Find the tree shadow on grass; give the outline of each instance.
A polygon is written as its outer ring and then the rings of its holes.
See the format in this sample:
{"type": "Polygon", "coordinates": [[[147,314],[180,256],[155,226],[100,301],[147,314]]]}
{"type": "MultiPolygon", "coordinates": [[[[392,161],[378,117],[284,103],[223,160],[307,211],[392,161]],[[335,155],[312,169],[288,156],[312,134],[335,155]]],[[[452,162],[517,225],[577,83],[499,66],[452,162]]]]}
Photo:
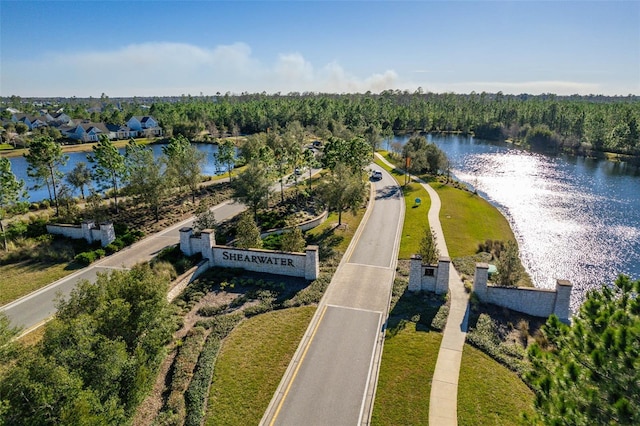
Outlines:
{"type": "Polygon", "coordinates": [[[325,229],[318,235],[314,236],[308,240],[308,244],[318,245],[319,249],[319,255],[320,259],[325,259],[329,258],[334,255],[335,247],[339,246],[342,242],[344,240],[344,236],[335,234],[335,230],[337,229],[337,226],[333,227],[329,227],[325,229]]]}
{"type": "Polygon", "coordinates": [[[405,291],[396,304],[390,313],[387,323],[387,336],[392,337],[406,327],[407,323],[412,322],[416,323],[416,331],[430,332],[441,329],[437,325],[438,321],[434,321],[436,317],[444,314],[444,311],[437,315],[445,306],[445,300],[443,295],[427,292],[418,292],[416,293],[405,291]]]}

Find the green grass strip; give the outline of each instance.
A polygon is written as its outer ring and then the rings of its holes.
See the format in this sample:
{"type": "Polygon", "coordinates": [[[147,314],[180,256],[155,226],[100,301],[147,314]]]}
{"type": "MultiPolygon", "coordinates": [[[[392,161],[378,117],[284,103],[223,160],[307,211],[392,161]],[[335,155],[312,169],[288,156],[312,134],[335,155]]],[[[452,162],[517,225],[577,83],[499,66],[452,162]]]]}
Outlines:
{"type": "Polygon", "coordinates": [[[251,318],[241,323],[227,338],[219,355],[214,373],[205,425],[238,425],[259,423],[316,309],[308,306],[271,312],[251,318]]]}
{"type": "Polygon", "coordinates": [[[441,333],[430,331],[416,331],[416,323],[408,322],[405,328],[392,337],[386,337],[382,361],[380,368],[376,397],[371,421],[371,425],[427,425],[429,421],[429,405],[432,380],[438,353],[442,337],[441,333]]]}
{"type": "Polygon", "coordinates": [[[503,425],[507,426],[525,424],[522,419],[522,413],[533,414],[534,393],[525,385],[517,375],[482,352],[465,343],[463,352],[458,389],[458,422],[460,426],[473,425],[503,425]]]}
{"type": "Polygon", "coordinates": [[[402,189],[405,202],[405,215],[398,257],[401,259],[408,259],[414,254],[418,253],[420,243],[425,233],[429,229],[428,212],[431,205],[431,200],[426,190],[420,184],[413,182],[403,187],[404,179],[404,175],[386,165],[379,160],[375,160],[377,165],[392,174],[402,189]],[[416,197],[421,200],[420,204],[416,204],[416,197]]]}

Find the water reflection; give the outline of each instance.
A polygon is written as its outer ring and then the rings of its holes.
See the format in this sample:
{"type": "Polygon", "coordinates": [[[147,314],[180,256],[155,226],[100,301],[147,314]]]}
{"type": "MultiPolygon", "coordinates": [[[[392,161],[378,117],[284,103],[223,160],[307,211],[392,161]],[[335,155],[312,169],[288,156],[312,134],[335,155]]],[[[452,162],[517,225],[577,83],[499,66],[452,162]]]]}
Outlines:
{"type": "MultiPolygon", "coordinates": [[[[224,173],[226,169],[225,165],[217,164],[214,160],[214,156],[218,151],[218,145],[197,143],[192,145],[205,154],[205,163],[201,172],[205,175],[214,175],[224,173]]],[[[20,179],[23,179],[27,188],[34,187],[35,181],[27,175],[27,171],[28,163],[24,157],[12,157],[10,160],[13,173],[20,179]]],[[[71,171],[77,163],[82,162],[88,163],[87,156],[92,152],[74,152],[67,154],[69,158],[68,162],[60,170],[65,174],[71,171]]],[[[46,187],[39,189],[30,189],[28,193],[30,201],[37,201],[50,198],[46,187]]],[[[149,146],[153,152],[156,158],[161,157],[163,144],[154,144],[149,146]]],[[[124,154],[124,147],[118,151],[124,154]]],[[[81,192],[77,191],[74,195],[79,196],[81,192]]]]}
{"type": "Polygon", "coordinates": [[[499,208],[510,222],[520,247],[522,261],[537,287],[553,289],[556,279],[568,279],[575,285],[571,305],[576,308],[587,290],[613,281],[618,273],[626,273],[635,278],[640,277],[640,171],[637,167],[621,163],[560,155],[552,156],[523,151],[504,144],[495,144],[457,135],[439,136],[430,134],[427,138],[445,151],[450,159],[455,176],[468,184],[477,185],[478,192],[499,208]]]}

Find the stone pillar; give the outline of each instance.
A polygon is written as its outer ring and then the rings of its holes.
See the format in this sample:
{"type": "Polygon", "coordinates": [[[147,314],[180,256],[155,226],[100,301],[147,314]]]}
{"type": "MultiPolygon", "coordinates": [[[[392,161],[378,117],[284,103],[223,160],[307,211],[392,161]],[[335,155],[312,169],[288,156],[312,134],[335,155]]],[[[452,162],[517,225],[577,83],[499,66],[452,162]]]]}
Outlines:
{"type": "Polygon", "coordinates": [[[408,286],[408,290],[413,292],[417,292],[422,290],[421,282],[422,280],[422,258],[420,254],[415,254],[411,256],[410,263],[409,282],[408,286]]]}
{"type": "Polygon", "coordinates": [[[482,302],[487,301],[487,295],[488,291],[487,289],[488,275],[488,271],[489,265],[486,263],[477,263],[474,276],[473,287],[473,291],[478,297],[482,302]]]}
{"type": "Polygon", "coordinates": [[[180,236],[180,249],[185,256],[190,256],[194,254],[192,250],[191,243],[191,238],[193,231],[191,227],[184,227],[179,230],[180,236]]]}
{"type": "Polygon", "coordinates": [[[572,283],[567,280],[556,280],[556,297],[553,312],[562,322],[566,323],[570,323],[570,300],[572,288],[572,283]]]}
{"type": "Polygon", "coordinates": [[[319,274],[319,247],[316,245],[311,245],[306,247],[305,252],[306,255],[305,260],[305,279],[310,280],[314,280],[318,278],[319,274]]]}
{"type": "Polygon", "coordinates": [[[212,249],[215,244],[215,234],[213,229],[206,229],[201,231],[201,251],[203,258],[209,260],[209,266],[212,267],[214,266],[213,250],[212,249]]]}
{"type": "Polygon", "coordinates": [[[105,247],[116,239],[115,234],[113,223],[109,222],[104,223],[100,224],[100,233],[101,243],[102,247],[105,247]]]}
{"type": "Polygon", "coordinates": [[[448,293],[449,285],[450,265],[451,261],[449,257],[443,257],[445,256],[439,258],[438,263],[435,291],[436,294],[444,294],[448,293]]]}
{"type": "Polygon", "coordinates": [[[93,242],[93,236],[91,230],[95,227],[95,223],[92,221],[87,220],[81,223],[82,235],[85,240],[90,244],[93,242]]]}

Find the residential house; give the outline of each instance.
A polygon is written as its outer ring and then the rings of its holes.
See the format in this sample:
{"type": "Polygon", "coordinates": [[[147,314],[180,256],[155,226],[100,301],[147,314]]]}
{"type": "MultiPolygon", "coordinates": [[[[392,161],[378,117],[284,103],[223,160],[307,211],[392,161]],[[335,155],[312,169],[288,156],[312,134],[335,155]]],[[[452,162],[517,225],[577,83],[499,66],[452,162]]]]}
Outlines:
{"type": "Polygon", "coordinates": [[[163,132],[162,131],[157,122],[152,116],[133,116],[127,121],[127,125],[131,130],[136,132],[136,135],[149,137],[152,136],[161,136],[163,132]]]}
{"type": "Polygon", "coordinates": [[[119,139],[128,139],[137,135],[137,131],[133,131],[126,125],[122,125],[106,124],[106,126],[109,131],[109,138],[118,140],[119,139]]]}
{"type": "Polygon", "coordinates": [[[72,122],[72,118],[63,112],[55,112],[57,113],[48,114],[51,118],[50,122],[57,126],[62,125],[70,125],[72,122]]]}
{"type": "Polygon", "coordinates": [[[22,113],[17,113],[12,115],[11,121],[15,123],[19,123],[19,122],[23,123],[27,126],[29,130],[32,130],[41,127],[47,126],[47,122],[44,118],[22,113]]]}
{"type": "Polygon", "coordinates": [[[83,142],[95,142],[99,140],[99,134],[111,135],[109,129],[102,123],[93,123],[88,121],[84,121],[74,126],[61,126],[59,129],[65,137],[83,142]]]}

